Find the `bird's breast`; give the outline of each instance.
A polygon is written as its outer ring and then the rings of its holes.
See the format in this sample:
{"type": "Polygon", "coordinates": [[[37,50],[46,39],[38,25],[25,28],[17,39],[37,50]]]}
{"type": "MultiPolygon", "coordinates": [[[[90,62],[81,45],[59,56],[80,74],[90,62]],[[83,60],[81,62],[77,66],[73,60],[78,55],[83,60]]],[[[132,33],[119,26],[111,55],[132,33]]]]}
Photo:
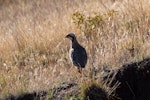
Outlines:
{"type": "Polygon", "coordinates": [[[73,61],[72,56],[72,52],[75,50],[71,47],[69,51],[69,57],[72,62],[73,62],[72,59],[73,61]]]}

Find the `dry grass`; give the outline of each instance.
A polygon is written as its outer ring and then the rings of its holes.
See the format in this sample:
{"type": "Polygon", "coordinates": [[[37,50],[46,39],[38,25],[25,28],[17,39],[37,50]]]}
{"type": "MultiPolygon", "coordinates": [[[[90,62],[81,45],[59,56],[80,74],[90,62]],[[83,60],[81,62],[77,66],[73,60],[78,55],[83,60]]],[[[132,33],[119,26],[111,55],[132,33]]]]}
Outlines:
{"type": "MultiPolygon", "coordinates": [[[[150,55],[150,8],[149,10],[150,0],[131,0],[133,1],[125,0],[104,1],[94,0],[83,0],[79,2],[75,0],[71,1],[67,0],[60,0],[56,2],[55,0],[22,0],[24,1],[18,0],[1,0],[0,3],[0,68],[0,97],[10,93],[14,94],[18,94],[24,92],[28,92],[51,88],[64,82],[72,80],[78,80],[78,76],[75,70],[69,71],[71,65],[67,54],[69,47],[69,40],[64,39],[65,35],[70,32],[75,32],[79,40],[83,46],[87,49],[89,60],[85,71],[90,74],[95,67],[96,71],[102,67],[117,67],[125,63],[133,61],[142,59],[150,55]],[[73,23],[72,16],[74,12],[79,12],[85,16],[85,22],[86,22],[89,17],[95,16],[95,12],[100,14],[102,17],[103,25],[96,27],[92,34],[84,27],[78,29],[75,23],[73,23]],[[88,39],[87,35],[92,36],[98,37],[94,40],[92,39],[88,39]]],[[[85,23],[81,24],[85,25],[85,23]]]]}

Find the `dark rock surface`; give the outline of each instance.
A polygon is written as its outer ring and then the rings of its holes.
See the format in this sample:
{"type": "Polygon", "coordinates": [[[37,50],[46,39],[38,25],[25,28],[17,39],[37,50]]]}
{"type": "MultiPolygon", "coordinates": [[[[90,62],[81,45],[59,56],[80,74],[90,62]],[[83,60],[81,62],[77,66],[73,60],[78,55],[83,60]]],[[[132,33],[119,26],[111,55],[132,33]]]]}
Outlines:
{"type": "Polygon", "coordinates": [[[116,100],[121,100],[119,99],[124,100],[150,100],[150,58],[147,58],[142,61],[124,65],[120,68],[117,70],[117,74],[116,74],[112,83],[110,86],[112,86],[117,82],[121,83],[120,84],[116,89],[114,92],[115,96],[114,95],[115,99],[116,100]]]}

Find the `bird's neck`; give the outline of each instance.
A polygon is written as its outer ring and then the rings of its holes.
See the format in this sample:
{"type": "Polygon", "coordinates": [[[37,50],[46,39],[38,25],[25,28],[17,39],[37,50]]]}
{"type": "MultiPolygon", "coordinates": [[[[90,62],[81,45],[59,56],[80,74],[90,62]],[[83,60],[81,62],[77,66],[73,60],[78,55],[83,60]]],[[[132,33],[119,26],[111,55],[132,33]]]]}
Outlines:
{"type": "Polygon", "coordinates": [[[72,45],[71,46],[72,48],[76,48],[77,45],[79,45],[78,41],[75,39],[72,40],[72,45]]]}

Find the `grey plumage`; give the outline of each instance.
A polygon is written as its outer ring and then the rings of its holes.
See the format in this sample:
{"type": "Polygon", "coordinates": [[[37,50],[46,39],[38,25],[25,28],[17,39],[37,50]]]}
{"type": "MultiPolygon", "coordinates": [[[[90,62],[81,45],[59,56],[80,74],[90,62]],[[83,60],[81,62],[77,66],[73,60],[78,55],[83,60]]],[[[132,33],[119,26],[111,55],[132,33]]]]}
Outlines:
{"type": "Polygon", "coordinates": [[[74,33],[70,33],[65,37],[68,38],[72,41],[69,54],[71,61],[78,69],[79,72],[82,73],[82,68],[85,68],[85,66],[87,62],[87,54],[85,48],[82,47],[78,42],[74,33]]]}

